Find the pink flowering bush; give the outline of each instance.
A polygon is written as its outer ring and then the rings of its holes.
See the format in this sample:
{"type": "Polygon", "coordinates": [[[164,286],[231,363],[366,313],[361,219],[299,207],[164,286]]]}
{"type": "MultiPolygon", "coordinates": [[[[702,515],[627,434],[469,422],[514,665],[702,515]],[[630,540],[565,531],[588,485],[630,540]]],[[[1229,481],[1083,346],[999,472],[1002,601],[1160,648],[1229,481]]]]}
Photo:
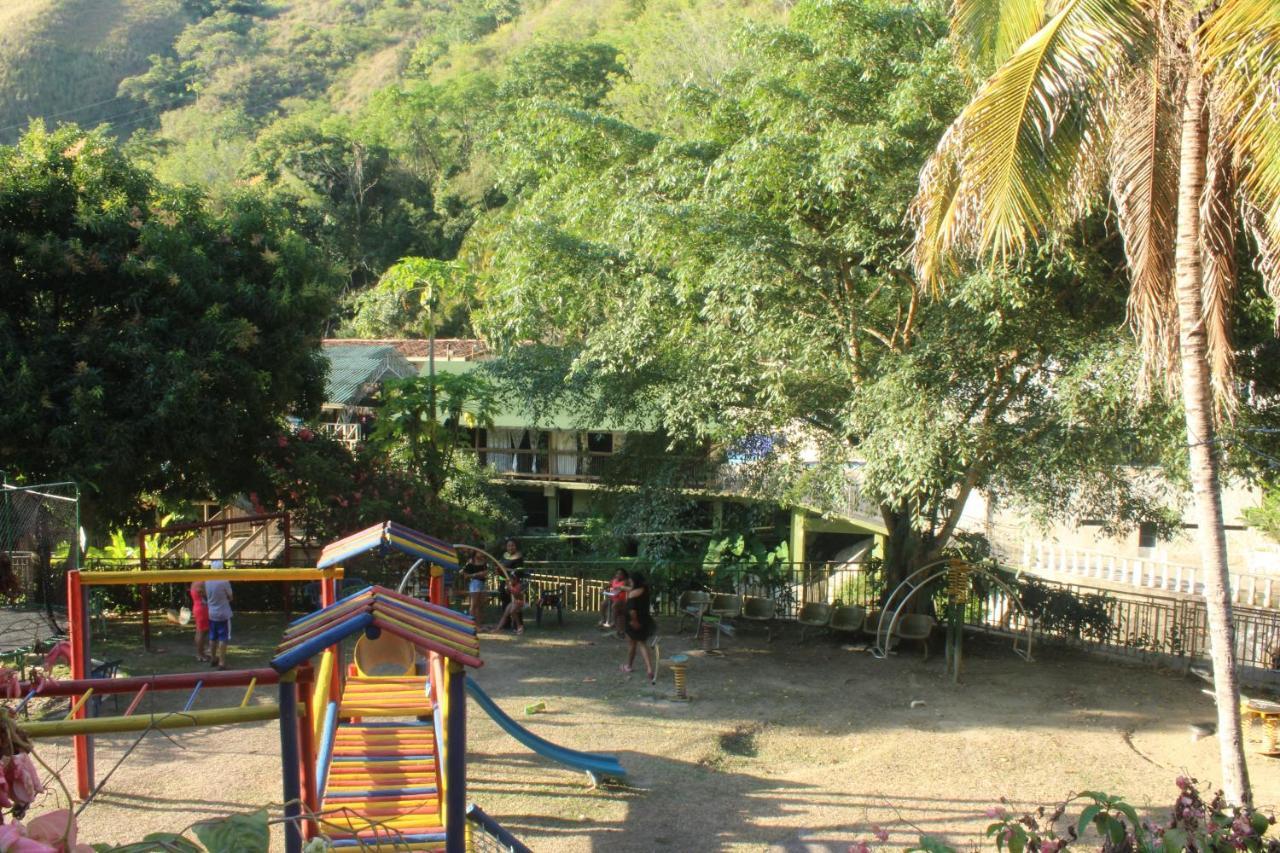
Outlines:
{"type": "MultiPolygon", "coordinates": [[[[1069,847],[1100,850],[1106,853],[1173,853],[1184,850],[1199,853],[1280,853],[1280,839],[1267,836],[1276,819],[1256,811],[1227,805],[1219,791],[1207,803],[1198,790],[1197,780],[1179,776],[1176,783],[1180,791],[1166,822],[1141,821],[1135,809],[1118,797],[1090,790],[1073,797],[1049,812],[1042,806],[1033,813],[1017,815],[1000,806],[989,808],[985,814],[993,820],[986,833],[1001,853],[1059,853],[1069,847]],[[1059,826],[1068,808],[1078,800],[1086,803],[1076,821],[1059,826]]],[[[931,853],[956,853],[952,847],[926,835],[911,849],[931,853]]],[[[849,847],[849,853],[871,853],[872,842],[858,841],[849,847]]],[[[872,831],[879,842],[887,841],[888,833],[876,826],[872,831]]]]}

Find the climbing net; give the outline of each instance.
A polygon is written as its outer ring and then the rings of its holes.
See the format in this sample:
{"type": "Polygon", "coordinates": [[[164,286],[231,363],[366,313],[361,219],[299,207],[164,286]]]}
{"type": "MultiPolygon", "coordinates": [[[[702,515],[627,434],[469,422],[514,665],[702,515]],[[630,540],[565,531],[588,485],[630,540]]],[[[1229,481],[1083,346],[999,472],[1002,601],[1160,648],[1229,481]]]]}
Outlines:
{"type": "Polygon", "coordinates": [[[65,571],[79,565],[79,508],[78,487],[73,483],[18,485],[0,481],[0,603],[40,605],[52,620],[52,605],[61,600],[65,571]]]}

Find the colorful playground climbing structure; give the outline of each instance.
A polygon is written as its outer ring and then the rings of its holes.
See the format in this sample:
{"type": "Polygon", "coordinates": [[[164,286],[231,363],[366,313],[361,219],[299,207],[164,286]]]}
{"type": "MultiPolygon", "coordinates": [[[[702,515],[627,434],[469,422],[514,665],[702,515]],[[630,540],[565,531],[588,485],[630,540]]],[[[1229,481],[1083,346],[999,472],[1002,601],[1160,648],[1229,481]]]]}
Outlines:
{"type": "Polygon", "coordinates": [[[345,538],[325,548],[315,569],[196,570],[68,573],[68,616],[72,680],[24,685],[24,704],[36,696],[70,696],[73,706],[66,719],[25,725],[31,737],[72,736],[79,799],[94,797],[93,734],[279,720],[286,852],[300,852],[305,839],[323,836],[332,848],[463,852],[480,848],[519,851],[528,849],[467,799],[467,694],[509,734],[536,753],[597,778],[626,775],[615,756],[566,749],[534,735],[501,710],[465,671],[484,665],[473,621],[446,606],[445,574],[458,569],[455,547],[400,525],[385,523],[345,538]],[[187,583],[215,578],[239,582],[316,581],[320,586],[320,609],[289,624],[269,668],[108,679],[85,678],[91,651],[87,617],[88,589],[99,584],[187,583]],[[429,602],[375,585],[338,600],[337,585],[344,575],[341,562],[370,551],[403,553],[430,564],[429,602]],[[190,691],[181,712],[136,713],[148,692],[190,691]],[[245,687],[238,707],[196,709],[203,687],[245,687]],[[131,694],[123,715],[92,716],[92,696],[131,694]],[[251,703],[255,689],[275,685],[277,703],[251,703]],[[344,642],[354,641],[349,662],[344,662],[344,642]]]}

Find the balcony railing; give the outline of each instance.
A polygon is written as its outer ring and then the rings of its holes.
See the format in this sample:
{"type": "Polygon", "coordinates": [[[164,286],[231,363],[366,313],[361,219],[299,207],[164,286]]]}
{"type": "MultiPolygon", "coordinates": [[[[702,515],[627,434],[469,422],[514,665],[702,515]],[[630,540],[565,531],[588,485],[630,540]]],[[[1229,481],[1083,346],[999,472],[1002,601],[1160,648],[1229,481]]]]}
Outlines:
{"type": "Polygon", "coordinates": [[[356,423],[321,423],[319,427],[321,432],[342,443],[350,450],[354,451],[359,443],[360,439],[360,425],[356,423]]]}
{"type": "Polygon", "coordinates": [[[481,447],[473,449],[481,462],[503,477],[540,479],[599,480],[599,469],[593,471],[594,460],[613,456],[610,452],[481,447]]]}

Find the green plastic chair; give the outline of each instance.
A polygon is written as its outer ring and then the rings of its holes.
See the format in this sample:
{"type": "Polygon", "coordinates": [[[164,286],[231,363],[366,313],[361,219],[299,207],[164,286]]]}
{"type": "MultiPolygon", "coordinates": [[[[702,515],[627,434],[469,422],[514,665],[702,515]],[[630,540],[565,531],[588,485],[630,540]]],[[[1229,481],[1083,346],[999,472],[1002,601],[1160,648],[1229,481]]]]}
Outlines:
{"type": "Polygon", "coordinates": [[[807,602],[802,607],[797,620],[801,626],[800,642],[804,642],[806,633],[810,629],[814,629],[826,631],[829,629],[832,612],[834,608],[829,604],[820,602],[807,602]]]}
{"type": "Polygon", "coordinates": [[[773,599],[760,597],[747,597],[742,600],[741,611],[741,618],[748,621],[761,622],[766,626],[767,642],[772,642],[772,629],[776,611],[776,603],[773,599]]]}
{"type": "Polygon", "coordinates": [[[831,630],[844,633],[852,633],[861,631],[866,618],[866,611],[864,607],[855,605],[836,606],[831,613],[829,626],[831,630]]]}
{"type": "Polygon", "coordinates": [[[679,597],[677,607],[680,614],[680,618],[677,628],[677,633],[682,633],[685,620],[689,618],[693,618],[696,635],[701,621],[711,604],[711,596],[709,592],[694,590],[683,592],[679,597]]]}
{"type": "Polygon", "coordinates": [[[902,640],[915,640],[920,641],[923,651],[923,659],[927,661],[929,653],[929,645],[928,640],[937,621],[932,617],[922,614],[905,614],[900,617],[895,628],[895,635],[902,640]]]}

